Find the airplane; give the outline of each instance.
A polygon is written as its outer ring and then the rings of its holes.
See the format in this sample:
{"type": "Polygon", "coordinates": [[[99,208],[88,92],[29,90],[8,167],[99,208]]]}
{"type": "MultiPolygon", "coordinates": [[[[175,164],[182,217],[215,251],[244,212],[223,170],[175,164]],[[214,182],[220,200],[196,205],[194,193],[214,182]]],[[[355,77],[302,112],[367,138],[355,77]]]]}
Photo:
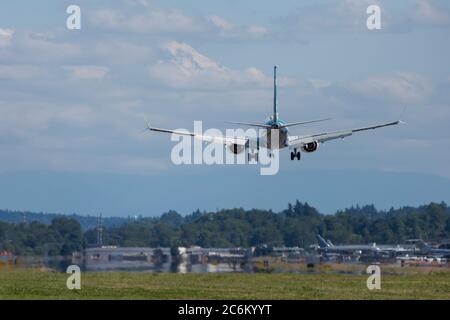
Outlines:
{"type": "Polygon", "coordinates": [[[274,87],[273,100],[273,113],[263,124],[244,122],[227,122],[233,124],[263,129],[263,133],[255,138],[243,136],[239,137],[233,137],[211,136],[193,133],[188,131],[175,130],[153,127],[146,121],[147,126],[146,130],[151,131],[188,136],[207,142],[218,143],[227,146],[230,151],[236,155],[249,150],[248,157],[249,162],[252,157],[257,161],[260,148],[267,148],[271,156],[271,150],[288,148],[291,150],[290,161],[301,160],[301,152],[310,153],[317,151],[320,145],[328,141],[338,139],[343,139],[357,133],[370,130],[397,125],[404,122],[399,120],[392,122],[378,124],[354,129],[331,132],[325,132],[316,134],[300,136],[293,136],[289,135],[289,128],[297,126],[320,122],[330,120],[330,118],[288,123],[280,118],[278,113],[277,98],[277,66],[275,66],[273,80],[274,87]],[[278,140],[271,144],[271,136],[274,129],[278,134],[278,140]]]}
{"type": "Polygon", "coordinates": [[[413,240],[408,240],[408,242],[418,243],[417,244],[420,250],[420,254],[430,256],[437,257],[450,258],[450,249],[436,248],[431,246],[427,243],[421,239],[411,239],[413,240]]]}
{"type": "Polygon", "coordinates": [[[375,243],[367,245],[363,245],[359,244],[355,245],[335,245],[329,240],[325,240],[321,235],[317,234],[316,237],[318,241],[319,245],[318,250],[319,252],[323,252],[327,254],[343,254],[360,255],[363,253],[377,253],[381,250],[375,243]]]}
{"type": "Polygon", "coordinates": [[[414,246],[398,245],[391,245],[388,244],[384,245],[380,245],[378,246],[380,250],[380,254],[393,257],[393,256],[397,256],[400,254],[413,254],[417,251],[416,250],[414,246]]]}

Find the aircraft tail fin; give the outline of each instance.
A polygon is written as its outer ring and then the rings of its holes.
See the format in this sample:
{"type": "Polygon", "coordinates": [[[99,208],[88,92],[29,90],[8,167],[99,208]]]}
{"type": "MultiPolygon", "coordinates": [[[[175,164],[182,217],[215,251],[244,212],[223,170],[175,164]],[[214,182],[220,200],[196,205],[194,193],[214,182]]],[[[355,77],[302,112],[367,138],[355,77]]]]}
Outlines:
{"type": "Polygon", "coordinates": [[[278,118],[277,105],[277,77],[276,79],[277,73],[277,66],[274,66],[274,88],[273,105],[273,121],[276,122],[277,122],[278,118]]]}
{"type": "Polygon", "coordinates": [[[419,248],[424,249],[428,249],[431,247],[422,239],[418,239],[417,243],[419,247],[419,248]]]}
{"type": "Polygon", "coordinates": [[[330,247],[330,245],[321,235],[317,234],[316,237],[319,243],[319,246],[322,248],[330,247]]]}

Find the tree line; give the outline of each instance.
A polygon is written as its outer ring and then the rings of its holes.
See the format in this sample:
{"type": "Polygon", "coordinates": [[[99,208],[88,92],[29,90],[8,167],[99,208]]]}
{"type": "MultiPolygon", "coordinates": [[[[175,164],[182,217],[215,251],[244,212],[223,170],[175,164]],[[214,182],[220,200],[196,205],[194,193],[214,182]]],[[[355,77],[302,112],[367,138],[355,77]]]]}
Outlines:
{"type": "Polygon", "coordinates": [[[34,221],[30,223],[22,223],[16,224],[12,223],[0,222],[0,251],[9,251],[16,255],[23,255],[56,256],[60,255],[64,256],[71,255],[73,252],[82,250],[85,246],[84,235],[81,229],[80,223],[72,218],[64,217],[56,217],[49,225],[34,221]]]}
{"type": "MultiPolygon", "coordinates": [[[[415,208],[409,207],[379,211],[372,205],[360,207],[353,207],[339,211],[333,215],[324,215],[308,204],[297,201],[281,212],[274,212],[270,210],[262,210],[226,209],[215,212],[202,212],[198,210],[189,215],[183,216],[172,210],[158,217],[131,219],[121,225],[103,228],[103,245],[164,247],[191,246],[195,245],[205,247],[245,247],[266,245],[271,246],[298,246],[306,248],[310,245],[316,243],[316,234],[319,233],[335,243],[363,243],[396,244],[412,238],[433,239],[450,238],[450,208],[444,203],[433,203],[415,208]]],[[[56,217],[49,226],[38,222],[15,224],[0,222],[0,250],[9,250],[16,254],[65,255],[86,247],[95,246],[97,241],[97,232],[94,227],[83,232],[79,223],[75,219],[67,217],[56,217]]]]}
{"type": "MultiPolygon", "coordinates": [[[[55,218],[66,217],[72,218],[80,223],[83,231],[96,227],[98,220],[97,216],[88,215],[84,215],[74,214],[66,215],[51,213],[20,211],[4,210],[0,210],[0,222],[5,222],[14,223],[18,224],[24,222],[30,223],[36,221],[48,225],[50,225],[55,218]]],[[[103,225],[107,227],[118,226],[126,222],[132,218],[130,217],[106,217],[102,219],[103,225]]]]}

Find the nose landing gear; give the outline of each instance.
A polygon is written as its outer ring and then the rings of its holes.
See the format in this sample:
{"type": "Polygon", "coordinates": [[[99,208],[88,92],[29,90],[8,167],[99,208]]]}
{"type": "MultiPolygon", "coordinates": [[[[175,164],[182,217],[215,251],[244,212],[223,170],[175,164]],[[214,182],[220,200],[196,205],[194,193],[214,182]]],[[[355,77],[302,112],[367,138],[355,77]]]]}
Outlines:
{"type": "Polygon", "coordinates": [[[301,154],[296,148],[292,151],[294,152],[291,152],[291,161],[294,161],[296,158],[299,162],[301,158],[301,154]]]}

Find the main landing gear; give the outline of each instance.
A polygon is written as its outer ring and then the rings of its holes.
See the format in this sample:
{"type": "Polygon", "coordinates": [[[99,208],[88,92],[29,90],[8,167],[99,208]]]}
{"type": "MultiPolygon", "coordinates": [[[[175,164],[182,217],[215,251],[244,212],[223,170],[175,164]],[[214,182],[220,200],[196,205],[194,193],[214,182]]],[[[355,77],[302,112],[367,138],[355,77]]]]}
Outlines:
{"type": "Polygon", "coordinates": [[[301,154],[296,148],[292,151],[294,152],[291,152],[291,161],[294,161],[296,158],[299,162],[301,158],[301,154]]]}

